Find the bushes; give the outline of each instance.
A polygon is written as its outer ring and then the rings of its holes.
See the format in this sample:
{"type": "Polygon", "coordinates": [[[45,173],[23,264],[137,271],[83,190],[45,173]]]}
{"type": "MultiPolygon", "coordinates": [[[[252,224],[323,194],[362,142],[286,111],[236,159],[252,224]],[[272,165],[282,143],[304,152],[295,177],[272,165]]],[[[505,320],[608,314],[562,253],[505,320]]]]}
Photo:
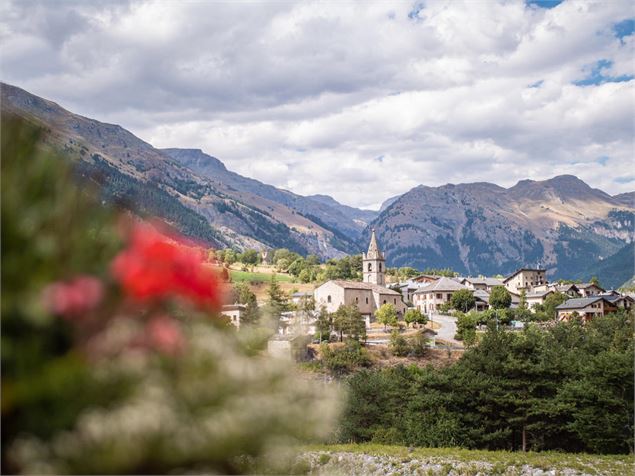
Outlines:
{"type": "Polygon", "coordinates": [[[396,328],[391,334],[389,345],[390,350],[394,356],[403,357],[409,356],[419,358],[423,357],[426,353],[428,348],[428,341],[423,331],[418,331],[414,336],[407,338],[402,335],[396,328]]]}
{"type": "Polygon", "coordinates": [[[351,339],[347,339],[343,346],[332,347],[325,343],[321,344],[320,350],[323,366],[333,374],[339,376],[350,373],[355,370],[361,367],[369,367],[371,364],[371,360],[367,352],[358,341],[351,339]]]}

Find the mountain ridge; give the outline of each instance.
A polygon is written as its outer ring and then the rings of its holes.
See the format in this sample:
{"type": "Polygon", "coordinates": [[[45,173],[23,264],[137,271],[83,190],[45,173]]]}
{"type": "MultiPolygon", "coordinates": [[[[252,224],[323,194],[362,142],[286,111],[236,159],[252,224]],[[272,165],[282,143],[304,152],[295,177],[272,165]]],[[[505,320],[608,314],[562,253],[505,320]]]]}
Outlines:
{"type": "Polygon", "coordinates": [[[325,195],[302,196],[233,172],[219,159],[199,149],[158,149],[118,125],[105,123],[77,115],[52,102],[2,82],[2,112],[19,116],[42,126],[48,133],[48,143],[75,161],[86,176],[98,172],[106,177],[102,185],[110,201],[125,202],[147,213],[164,213],[163,218],[195,237],[206,239],[218,246],[269,248],[286,247],[305,254],[313,253],[326,258],[362,251],[372,228],[376,228],[390,266],[451,267],[460,272],[475,274],[506,273],[520,266],[533,265],[546,266],[552,276],[581,273],[585,264],[608,258],[633,241],[635,191],[612,196],[592,187],[573,175],[561,175],[543,181],[523,180],[508,188],[486,182],[447,184],[437,187],[419,185],[403,194],[386,200],[378,212],[348,207],[325,195]]]}

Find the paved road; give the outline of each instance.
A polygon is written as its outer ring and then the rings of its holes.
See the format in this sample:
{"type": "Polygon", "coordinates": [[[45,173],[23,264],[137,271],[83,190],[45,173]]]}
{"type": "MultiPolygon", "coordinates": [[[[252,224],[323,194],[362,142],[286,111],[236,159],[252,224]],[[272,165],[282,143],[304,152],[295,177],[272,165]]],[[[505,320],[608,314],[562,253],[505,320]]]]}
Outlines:
{"type": "Polygon", "coordinates": [[[454,346],[463,347],[463,345],[461,342],[454,339],[455,334],[457,329],[456,324],[456,318],[451,316],[445,315],[431,315],[430,319],[441,326],[439,329],[436,329],[437,334],[437,338],[450,343],[454,346]]]}

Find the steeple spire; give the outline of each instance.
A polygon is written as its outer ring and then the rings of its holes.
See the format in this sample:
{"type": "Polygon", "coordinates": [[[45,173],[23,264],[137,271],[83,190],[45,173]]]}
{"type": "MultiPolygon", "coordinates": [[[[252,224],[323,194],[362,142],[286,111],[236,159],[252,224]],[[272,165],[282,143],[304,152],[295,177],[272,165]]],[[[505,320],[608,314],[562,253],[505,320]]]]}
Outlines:
{"type": "Polygon", "coordinates": [[[379,249],[375,233],[375,229],[373,227],[372,231],[371,238],[369,245],[368,251],[366,255],[366,259],[377,259],[384,260],[383,255],[379,249]]]}
{"type": "Polygon", "coordinates": [[[363,278],[364,282],[377,284],[383,286],[385,285],[385,280],[384,276],[385,270],[385,260],[381,251],[378,245],[374,229],[372,229],[371,239],[369,245],[367,254],[363,254],[363,278]]]}

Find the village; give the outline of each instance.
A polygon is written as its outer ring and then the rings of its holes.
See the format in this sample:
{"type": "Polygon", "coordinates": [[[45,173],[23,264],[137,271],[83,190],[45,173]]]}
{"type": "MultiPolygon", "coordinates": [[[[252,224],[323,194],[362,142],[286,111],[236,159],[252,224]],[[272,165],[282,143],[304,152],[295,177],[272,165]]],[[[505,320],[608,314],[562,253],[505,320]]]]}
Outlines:
{"type": "MultiPolygon", "coordinates": [[[[361,255],[362,280],[329,279],[321,284],[303,284],[304,289],[289,293],[289,309],[281,312],[276,331],[270,342],[270,351],[284,355],[290,352],[292,341],[300,336],[310,336],[317,342],[338,339],[335,331],[320,329],[320,315],[335,315],[339,310],[354,309],[365,323],[364,342],[368,345],[387,345],[396,332],[406,336],[423,335],[428,348],[440,346],[462,351],[465,343],[457,324],[463,314],[469,311],[476,316],[494,312],[497,320],[514,330],[522,329],[528,321],[536,320],[556,322],[576,319],[583,322],[618,311],[631,309],[635,301],[631,294],[603,288],[599,283],[549,282],[544,268],[523,267],[506,277],[443,276],[435,274],[419,274],[399,281],[387,275],[386,261],[373,229],[367,251],[361,255]],[[502,305],[498,304],[494,296],[502,297],[502,305]],[[455,301],[466,302],[465,307],[456,305],[455,301]]],[[[223,306],[223,314],[239,329],[250,306],[246,303],[235,302],[223,306]]],[[[264,296],[260,296],[258,307],[264,307],[264,296]]]]}

